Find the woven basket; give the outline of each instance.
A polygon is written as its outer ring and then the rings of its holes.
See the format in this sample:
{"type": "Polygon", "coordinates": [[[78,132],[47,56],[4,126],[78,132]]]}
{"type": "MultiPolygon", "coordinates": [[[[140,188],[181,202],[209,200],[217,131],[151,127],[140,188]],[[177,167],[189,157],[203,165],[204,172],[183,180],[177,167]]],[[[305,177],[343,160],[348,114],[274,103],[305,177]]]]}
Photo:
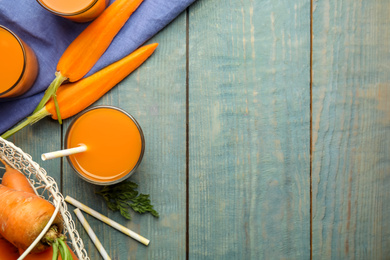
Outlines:
{"type": "MultiPolygon", "coordinates": [[[[31,156],[23,151],[12,143],[0,137],[0,158],[9,164],[10,166],[19,170],[26,175],[38,195],[44,198],[53,204],[56,209],[52,216],[52,220],[47,224],[47,229],[50,225],[59,211],[62,216],[64,221],[64,233],[67,237],[69,242],[71,242],[73,249],[80,260],[90,260],[84,247],[83,242],[75,228],[75,225],[70,214],[67,209],[67,206],[61,193],[59,192],[58,187],[54,179],[47,175],[46,171],[33,161],[31,156]]],[[[26,254],[32,250],[41,238],[39,236],[30,247],[26,250],[26,254]]],[[[44,235],[46,231],[44,229],[40,236],[44,235]]]]}

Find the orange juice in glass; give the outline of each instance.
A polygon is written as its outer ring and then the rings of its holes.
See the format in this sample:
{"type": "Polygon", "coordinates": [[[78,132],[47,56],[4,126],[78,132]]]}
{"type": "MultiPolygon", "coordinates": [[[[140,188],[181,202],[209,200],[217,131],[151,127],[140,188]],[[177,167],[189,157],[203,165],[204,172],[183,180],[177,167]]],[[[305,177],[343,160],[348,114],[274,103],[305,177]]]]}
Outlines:
{"type": "Polygon", "coordinates": [[[37,76],[38,70],[38,61],[32,49],[14,33],[6,27],[0,25],[0,98],[5,98],[16,97],[21,95],[31,88],[37,76]]]}
{"type": "Polygon", "coordinates": [[[132,175],[140,163],[142,159],[145,147],[145,143],[143,133],[141,127],[133,117],[122,109],[110,106],[97,106],[83,112],[73,120],[67,131],[65,139],[65,144],[66,148],[71,148],[79,146],[83,144],[87,146],[87,151],[80,153],[71,155],[67,157],[68,161],[79,176],[83,179],[91,183],[99,185],[108,185],[118,183],[132,175]]]}
{"type": "Polygon", "coordinates": [[[37,0],[39,4],[47,10],[54,14],[68,19],[77,22],[86,22],[90,21],[94,19],[102,13],[108,4],[109,0],[37,0]]]}

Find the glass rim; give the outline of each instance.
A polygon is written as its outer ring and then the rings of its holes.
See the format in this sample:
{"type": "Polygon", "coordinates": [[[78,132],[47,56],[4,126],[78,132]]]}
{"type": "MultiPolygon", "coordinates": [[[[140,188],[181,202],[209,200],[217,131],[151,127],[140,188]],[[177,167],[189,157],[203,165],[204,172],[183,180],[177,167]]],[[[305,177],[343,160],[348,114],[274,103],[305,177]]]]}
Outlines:
{"type": "Polygon", "coordinates": [[[0,96],[4,95],[8,93],[18,86],[18,85],[22,78],[25,73],[27,60],[26,50],[24,45],[22,41],[13,31],[6,27],[2,25],[0,25],[0,29],[3,29],[11,34],[18,42],[22,50],[23,54],[23,68],[21,73],[17,81],[9,88],[3,92],[0,93],[0,96]]]}
{"type": "Polygon", "coordinates": [[[42,2],[45,2],[42,0],[36,0],[40,5],[48,11],[56,15],[63,16],[73,16],[81,14],[87,11],[93,7],[99,0],[93,0],[91,3],[91,4],[84,8],[79,11],[71,13],[65,13],[58,11],[54,10],[50,8],[42,2]]]}
{"type": "Polygon", "coordinates": [[[139,157],[137,162],[133,168],[127,173],[123,176],[118,179],[111,181],[101,181],[93,180],[88,178],[78,171],[71,161],[70,156],[65,157],[72,168],[77,174],[80,178],[90,183],[97,185],[111,185],[119,183],[130,177],[136,170],[139,166],[143,158],[144,153],[145,149],[145,140],[142,128],[137,121],[131,114],[124,110],[118,107],[109,105],[98,105],[88,108],[80,113],[72,120],[67,129],[64,140],[64,145],[65,149],[68,148],[68,141],[70,130],[77,120],[85,114],[93,110],[104,108],[116,110],[124,114],[132,120],[136,126],[140,134],[141,140],[141,149],[139,157]]]}

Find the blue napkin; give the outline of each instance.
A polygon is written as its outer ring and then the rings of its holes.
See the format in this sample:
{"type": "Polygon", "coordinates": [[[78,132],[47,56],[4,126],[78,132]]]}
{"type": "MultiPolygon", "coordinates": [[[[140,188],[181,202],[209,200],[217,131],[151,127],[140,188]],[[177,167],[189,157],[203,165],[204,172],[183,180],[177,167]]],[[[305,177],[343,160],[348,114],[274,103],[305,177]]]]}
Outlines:
{"type": "MultiPolygon", "coordinates": [[[[36,80],[33,86],[30,90],[20,97],[11,99],[0,99],[0,133],[4,132],[32,113],[32,112],[42,98],[44,91],[55,77],[55,71],[57,62],[66,48],[88,24],[82,23],[76,23],[61,17],[56,16],[44,9],[35,1],[17,0],[0,0],[0,24],[8,28],[13,31],[35,51],[39,64],[39,72],[36,80]]],[[[87,76],[97,71],[132,52],[167,25],[191,4],[196,0],[144,0],[115,38],[107,50],[87,75],[87,76]]]]}

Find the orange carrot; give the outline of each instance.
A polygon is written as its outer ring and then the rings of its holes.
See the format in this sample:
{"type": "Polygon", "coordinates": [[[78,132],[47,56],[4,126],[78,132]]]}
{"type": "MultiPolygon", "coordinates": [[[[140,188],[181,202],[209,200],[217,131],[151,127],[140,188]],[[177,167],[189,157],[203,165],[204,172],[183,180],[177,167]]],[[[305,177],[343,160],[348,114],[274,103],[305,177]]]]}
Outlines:
{"type": "MultiPolygon", "coordinates": [[[[54,206],[46,200],[36,195],[22,191],[17,191],[0,184],[0,234],[11,243],[18,248],[25,251],[34,241],[39,235],[45,227],[55,210],[54,206]]],[[[63,228],[63,219],[59,213],[55,218],[53,223],[48,231],[34,248],[31,252],[33,253],[43,251],[49,247],[54,245],[58,245],[59,241],[65,239],[61,233],[63,228]]]]}
{"type": "MultiPolygon", "coordinates": [[[[73,82],[77,81],[84,77],[110,45],[113,39],[130,17],[132,13],[136,10],[143,0],[116,0],[96,19],[70,44],[61,57],[57,65],[56,77],[46,91],[43,98],[34,111],[34,113],[42,109],[52,96],[55,103],[57,103],[55,94],[59,86],[66,80],[73,82]]],[[[59,106],[56,104],[57,115],[61,124],[59,110],[59,106]]]]}
{"type": "MultiPolygon", "coordinates": [[[[61,107],[61,115],[63,119],[68,118],[80,112],[96,101],[142,64],[154,51],[159,44],[155,43],[141,47],[129,55],[86,78],[76,82],[62,85],[58,90],[57,99],[61,107]]],[[[47,116],[51,116],[53,119],[57,119],[57,115],[55,112],[55,104],[52,98],[41,110],[33,114],[20,124],[8,131],[4,133],[1,137],[5,139],[9,137],[26,126],[34,123],[47,116]]]]}
{"type": "Polygon", "coordinates": [[[19,256],[18,251],[18,249],[12,244],[5,239],[0,237],[0,259],[3,260],[17,260],[19,256]]]}
{"type": "MultiPolygon", "coordinates": [[[[2,184],[7,187],[35,194],[34,190],[27,179],[22,173],[17,170],[13,168],[7,163],[1,159],[0,160],[4,165],[6,170],[2,178],[2,184]]],[[[12,244],[0,235],[0,260],[15,260],[19,258],[18,249],[12,244]]]]}
{"type": "MultiPolygon", "coordinates": [[[[16,169],[13,168],[8,164],[4,161],[0,159],[1,162],[5,165],[6,171],[2,179],[2,185],[15,190],[22,191],[29,193],[36,194],[30,183],[25,175],[16,169]]],[[[0,235],[0,260],[14,260],[18,259],[20,252],[20,255],[25,251],[21,249],[18,249],[12,244],[0,235]]],[[[53,247],[50,247],[39,253],[31,253],[27,255],[24,259],[31,260],[53,260],[53,247]]],[[[67,244],[68,249],[74,260],[78,259],[67,244]]],[[[63,260],[60,255],[58,259],[63,260]]]]}
{"type": "Polygon", "coordinates": [[[0,160],[5,165],[6,171],[4,174],[2,178],[2,185],[3,185],[16,190],[28,192],[35,194],[35,192],[25,175],[18,170],[13,168],[6,163],[4,161],[0,160]]]}

